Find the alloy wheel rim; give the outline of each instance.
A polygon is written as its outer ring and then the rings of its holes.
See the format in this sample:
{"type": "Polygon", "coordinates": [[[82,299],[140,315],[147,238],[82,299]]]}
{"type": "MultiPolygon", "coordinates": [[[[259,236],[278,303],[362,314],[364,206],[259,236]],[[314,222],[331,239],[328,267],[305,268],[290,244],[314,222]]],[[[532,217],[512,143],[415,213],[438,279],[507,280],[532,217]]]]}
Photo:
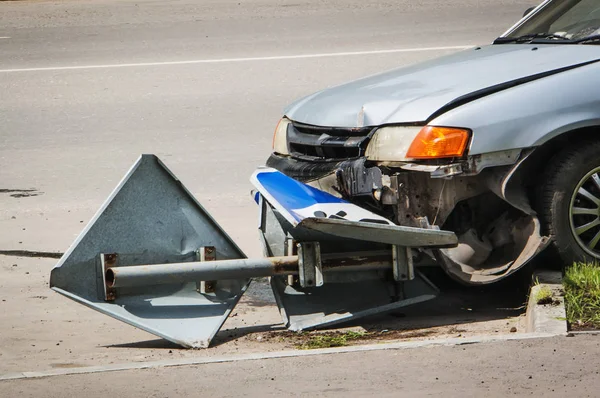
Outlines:
{"type": "Polygon", "coordinates": [[[572,195],[569,205],[569,216],[571,231],[579,246],[588,254],[600,260],[600,167],[597,167],[585,175],[576,186],[572,195]]]}

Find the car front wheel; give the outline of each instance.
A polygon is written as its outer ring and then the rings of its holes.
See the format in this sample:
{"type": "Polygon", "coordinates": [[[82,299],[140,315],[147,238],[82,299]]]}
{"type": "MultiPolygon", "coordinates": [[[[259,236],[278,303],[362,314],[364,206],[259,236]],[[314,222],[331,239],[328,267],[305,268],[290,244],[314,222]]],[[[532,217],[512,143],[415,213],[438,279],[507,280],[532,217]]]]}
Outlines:
{"type": "Polygon", "coordinates": [[[553,239],[553,245],[564,265],[570,265],[574,262],[584,261],[589,262],[596,262],[600,260],[600,142],[595,141],[578,144],[564,150],[553,158],[550,162],[542,182],[540,196],[540,219],[547,232],[553,239]]]}

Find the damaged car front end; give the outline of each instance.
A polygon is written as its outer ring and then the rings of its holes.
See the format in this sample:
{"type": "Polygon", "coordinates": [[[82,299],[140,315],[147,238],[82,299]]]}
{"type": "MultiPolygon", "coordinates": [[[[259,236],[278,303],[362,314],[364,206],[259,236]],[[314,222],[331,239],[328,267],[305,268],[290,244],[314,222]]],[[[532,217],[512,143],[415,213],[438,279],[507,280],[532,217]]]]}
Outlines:
{"type": "Polygon", "coordinates": [[[450,248],[412,249],[416,263],[433,259],[453,278],[467,285],[495,283],[514,273],[553,243],[564,263],[600,258],[599,231],[600,179],[595,168],[600,167],[598,144],[600,137],[600,49],[594,36],[600,29],[600,20],[587,15],[573,25],[573,16],[595,7],[592,1],[545,1],[491,45],[478,47],[416,65],[394,70],[315,93],[291,105],[277,126],[273,141],[274,150],[266,165],[291,177],[372,211],[401,226],[440,229],[455,232],[459,245],[450,248]],[[583,151],[581,164],[565,166],[565,159],[583,151]],[[564,19],[571,21],[563,32],[548,34],[565,24],[564,19]],[[559,175],[569,175],[564,182],[556,181],[559,175]]]}
{"type": "Polygon", "coordinates": [[[314,187],[349,201],[393,221],[397,225],[421,228],[438,227],[456,234],[459,242],[456,247],[435,249],[415,249],[413,254],[417,265],[435,260],[454,278],[466,284],[486,284],[502,279],[520,268],[547,246],[548,238],[542,235],[538,218],[528,202],[526,187],[511,180],[532,150],[508,150],[489,155],[463,156],[472,132],[465,129],[436,128],[429,126],[393,126],[380,128],[328,129],[297,124],[285,119],[278,129],[284,124],[287,134],[287,142],[292,151],[303,148],[303,153],[293,152],[287,155],[275,152],[268,161],[267,165],[314,187]],[[410,152],[410,143],[416,143],[411,150],[423,152],[422,159],[406,158],[400,154],[410,152]],[[436,151],[454,151],[450,158],[440,158],[436,151]],[[453,137],[454,143],[440,143],[440,137],[453,137]],[[334,155],[354,153],[352,157],[341,159],[334,155]],[[308,139],[306,132],[311,130],[318,132],[308,139]],[[428,146],[427,140],[439,141],[428,146]]]}

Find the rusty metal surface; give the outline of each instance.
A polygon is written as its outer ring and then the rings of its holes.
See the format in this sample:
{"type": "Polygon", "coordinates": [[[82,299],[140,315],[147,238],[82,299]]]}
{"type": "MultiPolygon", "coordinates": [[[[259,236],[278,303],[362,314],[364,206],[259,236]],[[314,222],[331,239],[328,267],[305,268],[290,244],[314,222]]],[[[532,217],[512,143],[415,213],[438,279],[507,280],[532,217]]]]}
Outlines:
{"type": "Polygon", "coordinates": [[[406,281],[414,279],[414,269],[412,251],[411,249],[403,246],[392,245],[393,261],[393,273],[395,281],[406,281]]]}
{"type": "Polygon", "coordinates": [[[207,347],[249,284],[249,280],[242,278],[231,280],[227,284],[217,288],[214,296],[203,295],[196,292],[196,282],[138,288],[119,289],[115,301],[106,301],[99,253],[119,253],[116,268],[138,264],[175,263],[193,262],[196,258],[196,249],[205,246],[214,246],[219,259],[245,258],[244,254],[158,158],[152,155],[143,155],[137,161],[73,244],[63,256],[51,273],[50,284],[52,289],[82,304],[127,323],[186,347],[207,347]]]}
{"type": "MultiPolygon", "coordinates": [[[[105,284],[110,289],[116,289],[139,286],[149,286],[188,283],[202,279],[213,280],[216,286],[222,280],[226,280],[235,277],[266,277],[280,275],[299,275],[299,256],[282,256],[266,258],[223,260],[158,264],[144,264],[107,268],[105,274],[105,284]]],[[[383,251],[381,252],[372,252],[327,254],[322,260],[320,268],[321,272],[338,272],[369,271],[387,269],[392,269],[393,261],[392,251],[383,251]]],[[[321,282],[309,284],[305,287],[315,287],[323,285],[323,275],[320,275],[321,282]]]]}
{"type": "MultiPolygon", "coordinates": [[[[104,276],[108,269],[116,266],[118,255],[115,253],[106,254],[100,253],[101,269],[104,276]]],[[[109,301],[114,301],[116,298],[116,289],[109,285],[106,279],[103,279],[104,300],[109,301]]]]}
{"type": "MultiPolygon", "coordinates": [[[[213,246],[206,246],[199,249],[197,253],[197,257],[199,261],[216,261],[216,248],[213,246]]],[[[206,294],[215,293],[216,285],[216,281],[213,280],[209,281],[202,280],[196,282],[196,290],[202,294],[206,294]]]]}
{"type": "Polygon", "coordinates": [[[321,258],[321,251],[319,242],[303,242],[297,244],[298,252],[298,264],[299,284],[303,287],[318,287],[323,285],[323,272],[321,258]]]}
{"type": "Polygon", "coordinates": [[[115,267],[107,270],[105,278],[109,287],[116,288],[180,284],[201,280],[217,281],[222,280],[258,277],[264,277],[286,273],[285,269],[297,273],[298,256],[286,256],[285,257],[246,259],[239,259],[212,261],[136,265],[115,267]]]}

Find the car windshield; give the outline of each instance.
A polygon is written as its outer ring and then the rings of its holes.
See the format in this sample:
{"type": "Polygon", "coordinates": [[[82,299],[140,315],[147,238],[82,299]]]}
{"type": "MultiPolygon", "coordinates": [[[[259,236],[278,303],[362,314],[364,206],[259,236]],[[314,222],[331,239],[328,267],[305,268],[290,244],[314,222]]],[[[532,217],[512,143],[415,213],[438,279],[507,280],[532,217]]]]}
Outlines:
{"type": "Polygon", "coordinates": [[[564,1],[556,0],[550,2],[527,20],[507,35],[497,39],[495,43],[553,43],[570,44],[574,43],[593,44],[600,42],[600,0],[568,0],[564,1]]]}

